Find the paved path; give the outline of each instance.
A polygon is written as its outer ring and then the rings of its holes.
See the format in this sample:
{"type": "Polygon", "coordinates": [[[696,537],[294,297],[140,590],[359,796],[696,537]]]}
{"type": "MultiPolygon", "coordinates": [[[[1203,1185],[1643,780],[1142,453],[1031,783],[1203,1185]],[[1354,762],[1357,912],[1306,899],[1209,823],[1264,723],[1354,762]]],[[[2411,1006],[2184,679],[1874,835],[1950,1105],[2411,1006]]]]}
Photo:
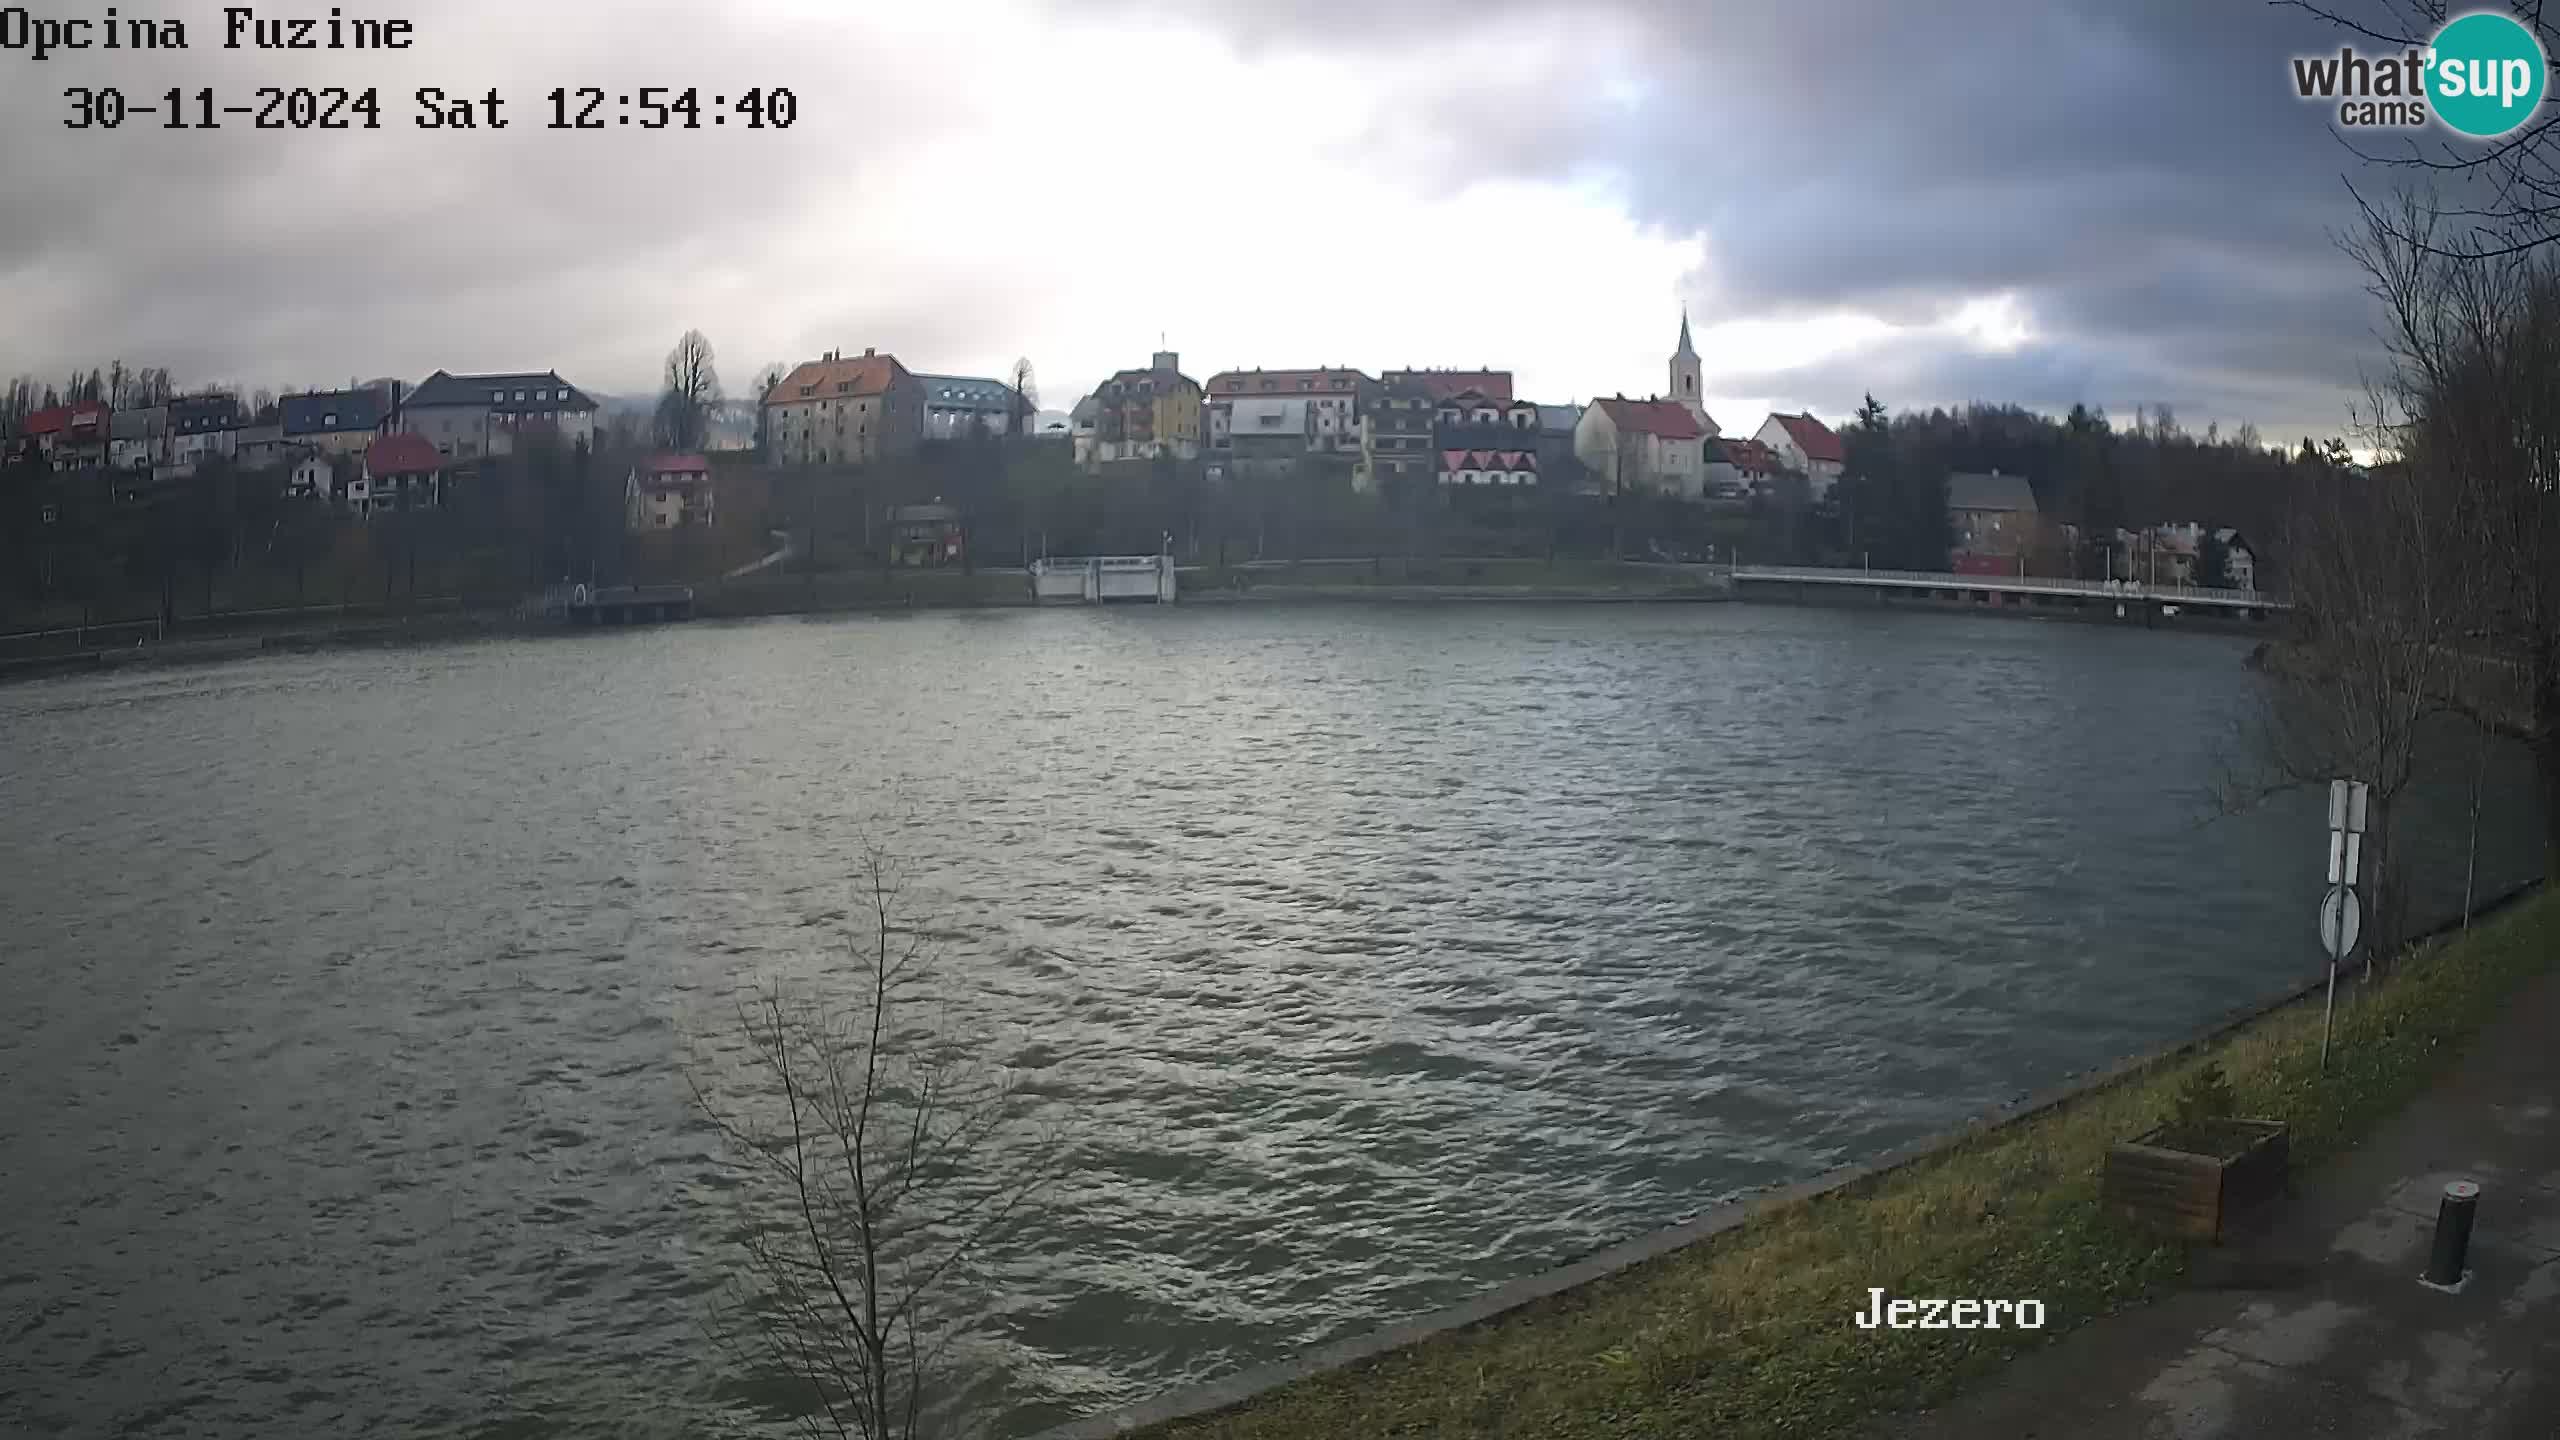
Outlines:
{"type": "Polygon", "coordinates": [[[2511,1440],[2560,1438],[2560,1085],[2560,975],[2533,981],[2447,1080],[2386,1125],[2364,1147],[2297,1181],[2297,1192],[2262,1234],[2199,1257],[2190,1288],[2152,1306],[2095,1322],[2018,1361],[1942,1411],[1887,1423],[1878,1435],[1937,1440],[2229,1440],[2302,1436],[2403,1440],[2432,1436],[2511,1440]],[[2452,1296],[2419,1285],[2443,1184],[2459,1177],[2482,1185],[2468,1287],[2452,1296]]]}

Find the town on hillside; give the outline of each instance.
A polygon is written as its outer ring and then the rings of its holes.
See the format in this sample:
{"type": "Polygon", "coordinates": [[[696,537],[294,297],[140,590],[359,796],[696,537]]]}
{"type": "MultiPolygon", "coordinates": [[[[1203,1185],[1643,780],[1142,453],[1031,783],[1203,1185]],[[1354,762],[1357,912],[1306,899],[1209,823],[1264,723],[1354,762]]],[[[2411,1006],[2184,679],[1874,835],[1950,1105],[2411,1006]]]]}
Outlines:
{"type": "Polygon", "coordinates": [[[204,612],[407,595],[494,596],[568,580],[682,582],[843,568],[1014,566],[1046,554],[1170,551],[1185,563],[1396,554],[1804,564],[2258,590],[2282,562],[2263,548],[2301,475],[2350,464],[2341,444],[2266,447],[2253,432],[2187,434],[2165,407],[2144,407],[2125,430],[2086,406],[2058,418],[2000,404],[1890,414],[1873,397],[1852,417],[1777,412],[1732,432],[1704,405],[1702,360],[1683,314],[1660,391],[1577,401],[1519,394],[1506,368],[1235,368],[1194,380],[1170,348],[1105,379],[1061,418],[1041,411],[1028,360],[1004,378],[923,372],[874,347],[765,368],[741,402],[724,397],[707,338],[690,331],[667,358],[665,390],[653,400],[605,401],[551,369],[387,379],[292,393],[176,389],[165,370],[96,369],[59,387],[20,378],[0,398],[11,576],[0,616],[19,626],[132,608],[137,593],[171,616],[195,593],[204,612]]]}

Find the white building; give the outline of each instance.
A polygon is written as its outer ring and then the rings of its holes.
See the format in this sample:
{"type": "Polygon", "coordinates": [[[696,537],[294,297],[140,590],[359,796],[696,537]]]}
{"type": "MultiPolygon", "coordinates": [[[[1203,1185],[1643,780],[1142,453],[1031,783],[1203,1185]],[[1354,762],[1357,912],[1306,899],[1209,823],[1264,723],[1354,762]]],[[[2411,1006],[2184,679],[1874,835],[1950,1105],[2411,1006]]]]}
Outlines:
{"type": "Polygon", "coordinates": [[[1236,430],[1235,407],[1244,401],[1299,400],[1307,410],[1307,448],[1321,452],[1359,449],[1362,442],[1362,396],[1376,385],[1364,372],[1351,369],[1319,368],[1305,369],[1228,371],[1212,376],[1204,387],[1204,420],[1210,452],[1223,451],[1236,430]]]}
{"type": "Polygon", "coordinates": [[[109,463],[118,470],[148,470],[156,465],[169,463],[172,456],[168,406],[160,405],[114,412],[110,420],[109,463]]]}
{"type": "Polygon", "coordinates": [[[1033,412],[1018,391],[1003,381],[989,378],[918,374],[913,377],[924,389],[925,439],[948,440],[982,432],[991,436],[1009,436],[1026,431],[1033,412]]]}
{"type": "Polygon", "coordinates": [[[1100,411],[1100,402],[1097,396],[1088,395],[1077,403],[1070,412],[1070,431],[1074,462],[1080,468],[1090,466],[1097,452],[1097,424],[1100,411]]]}
{"type": "Polygon", "coordinates": [[[2247,541],[2235,528],[2221,528],[2214,533],[2225,549],[2224,572],[2228,588],[2250,591],[2257,589],[2254,565],[2254,554],[2247,541]]]}
{"type": "Polygon", "coordinates": [[[1585,408],[1575,434],[1574,453],[1594,477],[1599,493],[1653,493],[1691,500],[1703,498],[1706,428],[1688,408],[1668,399],[1631,400],[1619,397],[1596,400],[1585,408]]]}
{"type": "Polygon", "coordinates": [[[563,447],[582,442],[593,445],[597,404],[552,372],[456,376],[439,369],[400,402],[399,430],[425,438],[440,455],[461,459],[511,454],[519,438],[555,433],[563,447]]]}
{"type": "Polygon", "coordinates": [[[236,398],[228,393],[215,392],[175,398],[167,406],[170,463],[191,467],[206,460],[235,455],[242,418],[236,398]]]}
{"type": "Polygon", "coordinates": [[[715,486],[706,458],[699,454],[657,454],[642,460],[628,475],[626,490],[626,528],[635,533],[672,530],[688,526],[708,527],[714,523],[715,486]]]}
{"type": "Polygon", "coordinates": [[[289,472],[285,493],[290,498],[332,501],[336,498],[334,484],[341,461],[329,451],[308,448],[297,460],[289,472]]]}
{"type": "Polygon", "coordinates": [[[1771,414],[1752,437],[1775,454],[1783,465],[1807,476],[1811,497],[1818,501],[1829,495],[1845,470],[1845,449],[1839,436],[1811,414],[1771,414]]]}

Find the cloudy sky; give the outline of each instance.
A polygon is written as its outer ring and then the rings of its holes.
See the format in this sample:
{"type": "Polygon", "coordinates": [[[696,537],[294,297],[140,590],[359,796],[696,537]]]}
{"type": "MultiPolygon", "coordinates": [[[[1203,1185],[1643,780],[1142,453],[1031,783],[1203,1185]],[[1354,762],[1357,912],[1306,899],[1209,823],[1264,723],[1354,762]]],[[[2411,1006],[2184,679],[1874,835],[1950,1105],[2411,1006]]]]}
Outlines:
{"type": "MultiPolygon", "coordinates": [[[[735,392],[765,363],[875,345],[920,370],[996,374],[1028,355],[1053,409],[1166,342],[1195,377],[1242,365],[1508,366],[1538,400],[1658,391],[1684,303],[1706,360],[1710,408],[1732,429],[1775,407],[1844,415],[1870,389],[1895,408],[1989,398],[2048,408],[2169,402],[2186,423],[2256,421],[2269,436],[2336,432],[2373,347],[2367,303],[2333,246],[2355,161],[2287,84],[2287,59],[2341,42],[2308,16],[2246,0],[1952,0],[1938,4],[1689,0],[975,0],[963,9],[854,0],[338,1],[347,14],[412,20],[413,50],[285,55],[223,50],[220,5],[124,0],[119,14],[183,17],[187,52],[0,53],[0,369],[55,375],[112,360],[172,366],[181,380],[287,387],[434,370],[556,369],[593,391],[646,392],[680,331],[704,329],[735,392]],[[115,131],[68,131],[66,87],[116,85],[134,105],[209,84],[227,104],[270,84],[379,88],[380,132],[171,131],[142,116],[115,131]],[[553,86],[791,88],[791,130],[544,130],[553,86]],[[507,97],[506,131],[422,131],[411,125],[417,86],[507,97]]],[[[36,17],[100,16],[105,7],[35,0],[36,17]]]]}

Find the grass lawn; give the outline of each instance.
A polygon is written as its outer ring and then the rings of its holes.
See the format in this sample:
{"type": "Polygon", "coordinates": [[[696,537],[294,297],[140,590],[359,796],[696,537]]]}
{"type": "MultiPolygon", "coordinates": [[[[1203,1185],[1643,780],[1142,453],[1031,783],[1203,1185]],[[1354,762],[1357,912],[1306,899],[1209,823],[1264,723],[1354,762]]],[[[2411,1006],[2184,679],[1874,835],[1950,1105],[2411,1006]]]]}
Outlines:
{"type": "Polygon", "coordinates": [[[2099,1213],[2099,1175],[2107,1148],[2163,1117],[2177,1084],[2208,1058],[2221,1062],[2246,1115],[2289,1121],[2296,1175],[2347,1147],[2431,1083],[2519,983],[2550,968],[2560,951],[2560,895],[2544,893],[2420,953],[2351,1005],[2343,993],[2329,1075],[2319,1074],[2319,999],[2282,1009],[2194,1053],[1866,1182],[1755,1217],[1750,1223],[1583,1288],[1363,1364],[1286,1386],[1224,1413],[1137,1432],[1151,1439],[1322,1440],[1370,1436],[1797,1437],[1844,1433],[1880,1413],[1937,1403],[2004,1357],[2112,1310],[2140,1303],[2182,1275],[2184,1250],[2134,1233],[2099,1213]],[[2049,1315],[2044,1331],[1863,1331],[1851,1322],[1873,1286],[1898,1296],[2042,1298],[2049,1315]]]}

